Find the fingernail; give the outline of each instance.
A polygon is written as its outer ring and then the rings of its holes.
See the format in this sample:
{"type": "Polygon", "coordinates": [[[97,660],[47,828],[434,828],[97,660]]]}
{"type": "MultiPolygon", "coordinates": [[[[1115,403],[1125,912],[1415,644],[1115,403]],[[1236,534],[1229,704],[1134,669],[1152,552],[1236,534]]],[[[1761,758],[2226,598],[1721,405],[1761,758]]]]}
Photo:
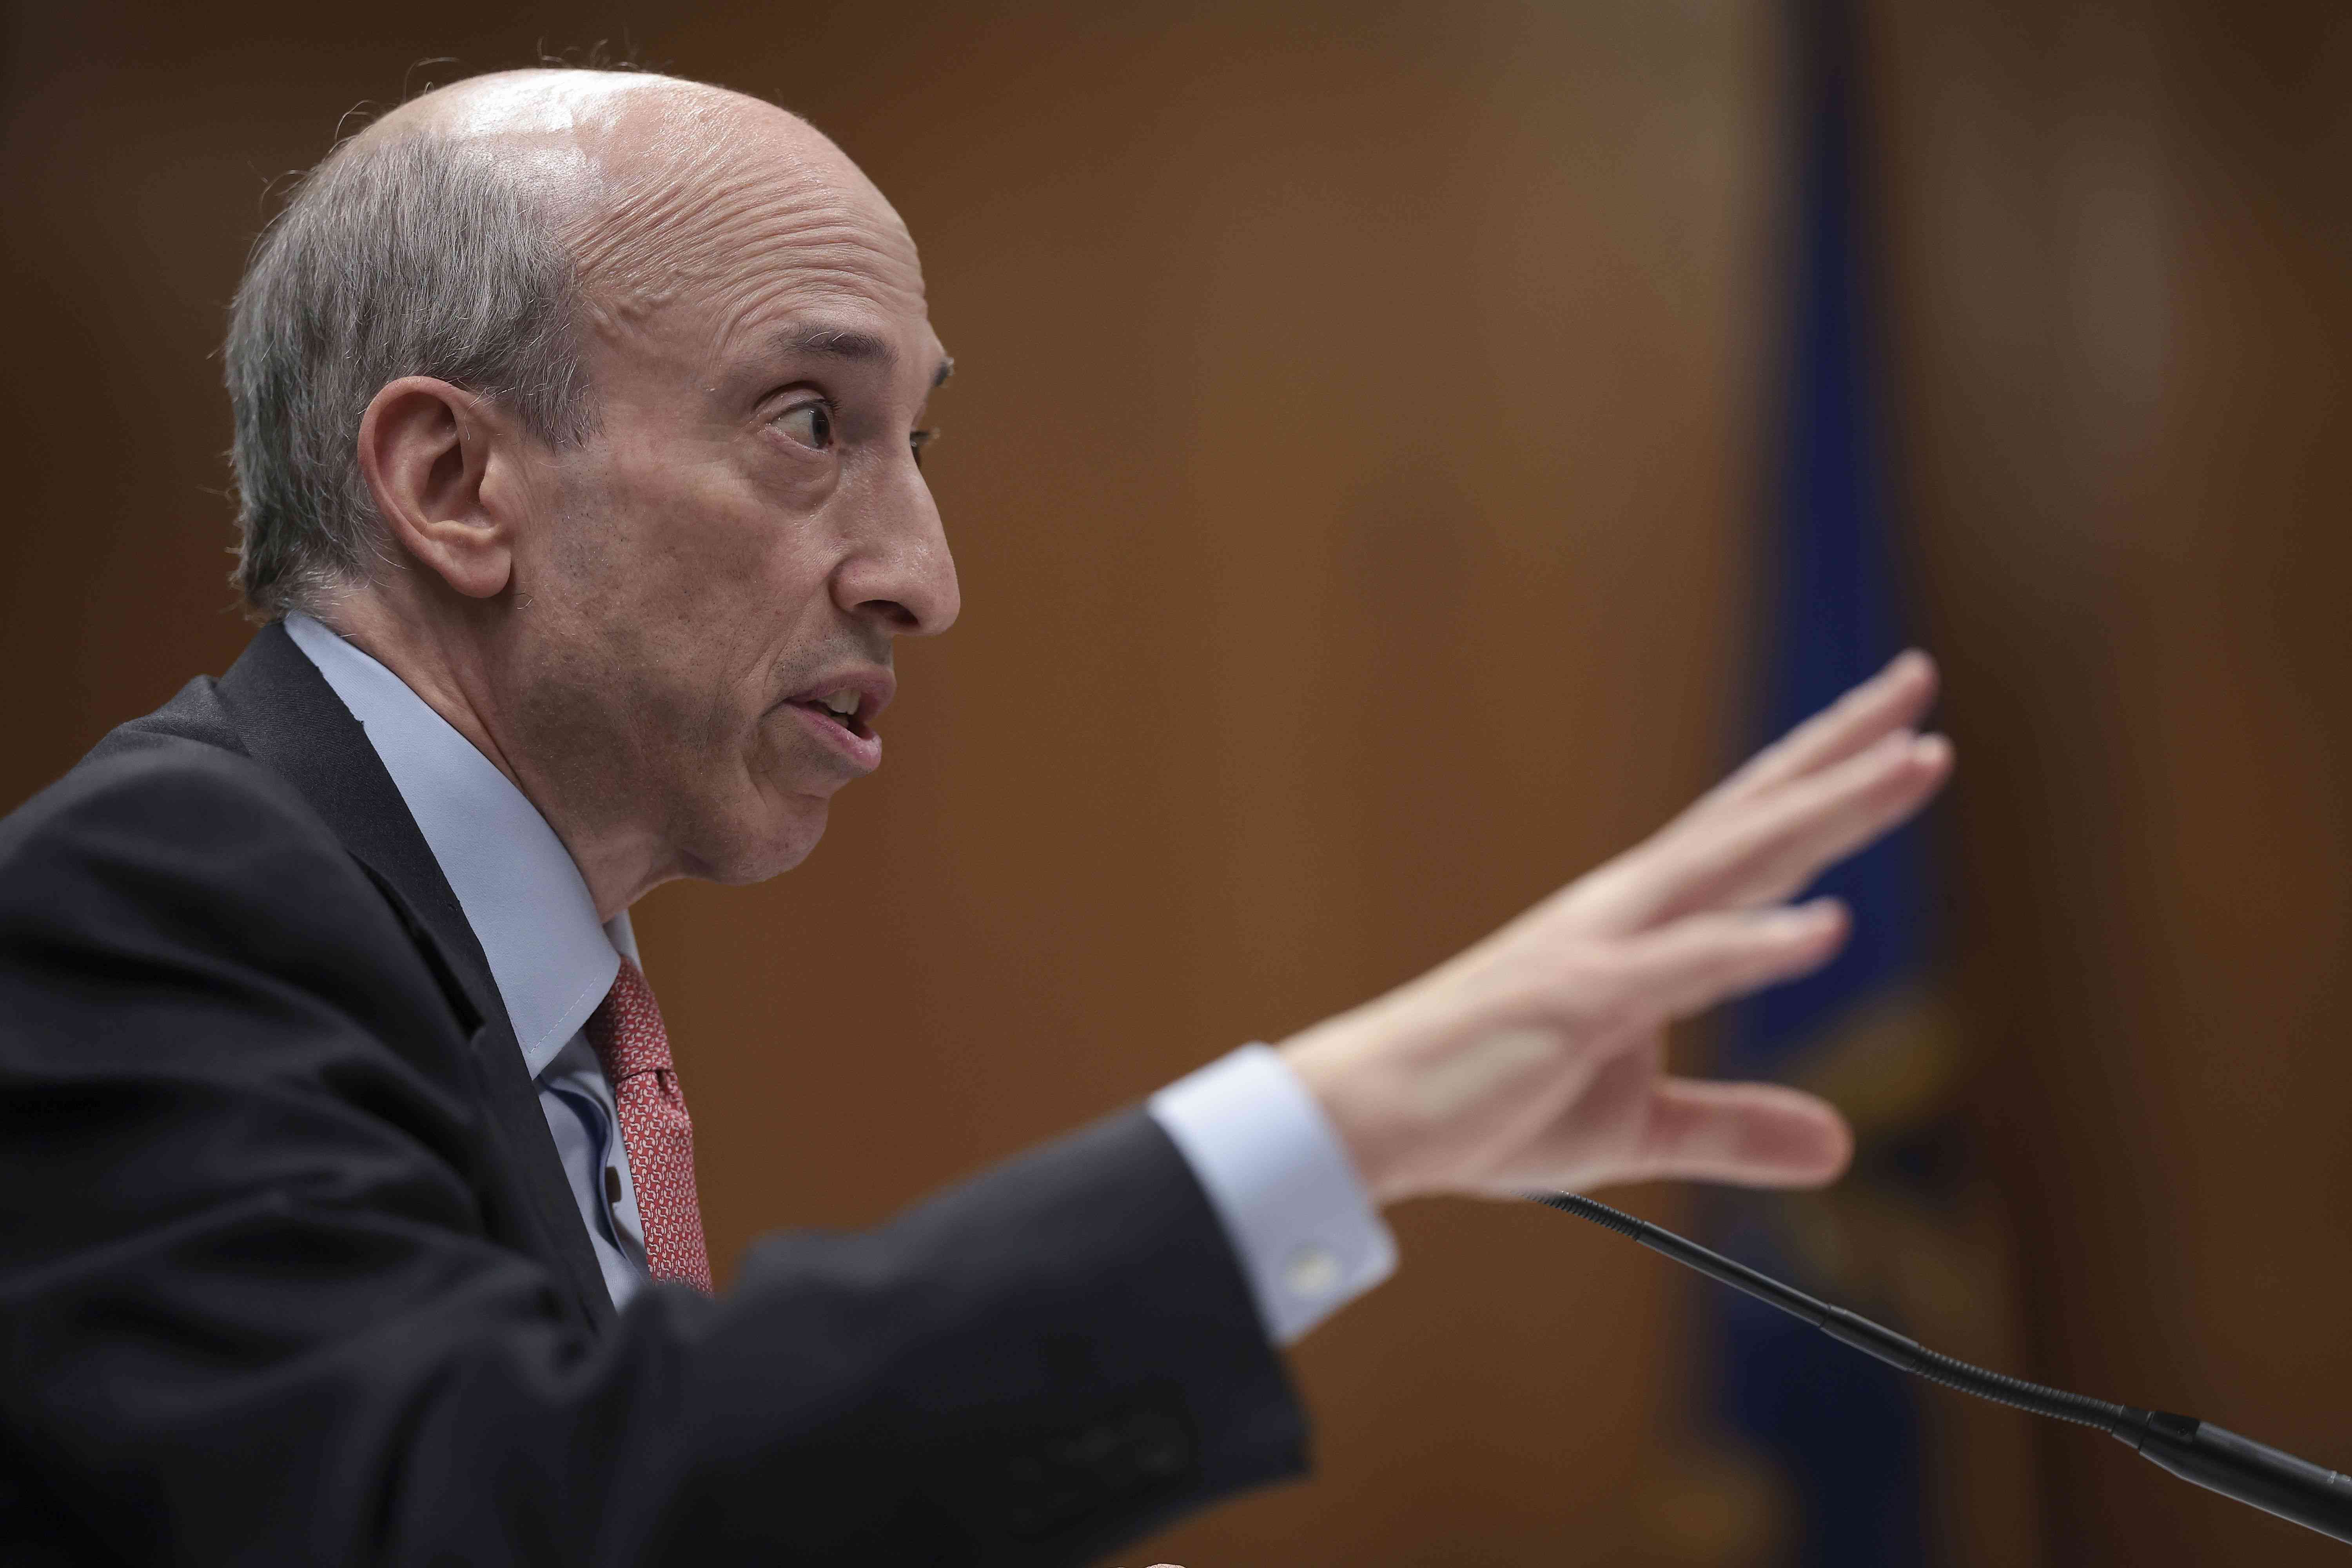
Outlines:
{"type": "Polygon", "coordinates": [[[1807,935],[1825,925],[1833,923],[1842,917],[1843,907],[1841,900],[1832,897],[1822,897],[1783,910],[1780,922],[1795,935],[1807,935]]]}
{"type": "Polygon", "coordinates": [[[1937,732],[1917,737],[1911,744],[1911,755],[1914,761],[1921,764],[1940,766],[1950,761],[1953,754],[1953,749],[1948,738],[1937,732]]]}

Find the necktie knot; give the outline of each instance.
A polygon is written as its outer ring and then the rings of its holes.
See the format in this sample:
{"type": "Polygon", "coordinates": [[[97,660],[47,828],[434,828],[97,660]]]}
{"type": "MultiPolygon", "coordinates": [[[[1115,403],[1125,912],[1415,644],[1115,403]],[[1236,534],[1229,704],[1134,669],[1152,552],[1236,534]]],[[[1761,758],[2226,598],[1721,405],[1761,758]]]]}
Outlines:
{"type": "Polygon", "coordinates": [[[609,1079],[617,1087],[624,1079],[648,1071],[668,1071],[674,1068],[666,1031],[656,999],[637,963],[623,955],[611,988],[584,1027],[609,1079]]]}

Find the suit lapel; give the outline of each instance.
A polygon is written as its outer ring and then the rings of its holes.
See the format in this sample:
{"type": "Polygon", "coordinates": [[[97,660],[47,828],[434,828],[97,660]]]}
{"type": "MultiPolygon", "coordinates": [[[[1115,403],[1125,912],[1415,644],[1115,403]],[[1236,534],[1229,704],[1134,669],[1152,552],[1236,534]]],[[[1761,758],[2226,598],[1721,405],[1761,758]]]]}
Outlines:
{"type": "Polygon", "coordinates": [[[610,1296],[484,952],[448,883],[366,733],[279,623],[264,627],[218,685],[219,692],[251,755],[289,781],[374,879],[439,970],[461,990],[481,1022],[473,1040],[488,1110],[503,1136],[521,1191],[519,1217],[544,1241],[543,1256],[559,1259],[589,1321],[601,1326],[614,1317],[610,1296]]]}

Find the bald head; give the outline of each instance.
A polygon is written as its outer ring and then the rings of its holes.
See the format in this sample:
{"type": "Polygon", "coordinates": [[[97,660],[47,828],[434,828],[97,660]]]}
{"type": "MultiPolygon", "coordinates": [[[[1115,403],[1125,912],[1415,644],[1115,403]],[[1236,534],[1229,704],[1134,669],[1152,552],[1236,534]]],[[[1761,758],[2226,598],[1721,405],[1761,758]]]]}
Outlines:
{"type": "Polygon", "coordinates": [[[682,120],[720,110],[751,110],[799,121],[784,110],[730,89],[653,73],[551,68],[517,69],[476,75],[425,92],[390,111],[360,134],[363,137],[423,132],[448,135],[550,139],[572,144],[606,135],[625,113],[667,112],[682,120]]]}
{"type": "Polygon", "coordinates": [[[383,383],[402,373],[441,374],[510,400],[530,427],[560,445],[594,427],[593,379],[583,359],[594,342],[618,339],[685,301],[718,302],[746,259],[799,247],[811,274],[867,267],[903,301],[922,309],[920,268],[902,221],[860,169],[809,122],[775,105],[723,88],[645,72],[533,68],[464,79],[404,103],[345,142],[305,180],[257,250],[239,296],[226,358],[238,428],[234,454],[243,504],[238,584],[257,614],[322,604],[383,563],[348,448],[361,405],[383,383]]]}
{"type": "Polygon", "coordinates": [[[598,313],[634,314],[720,281],[745,245],[803,244],[812,266],[824,266],[829,232],[852,222],[899,241],[898,283],[920,294],[911,240],[886,198],[838,147],[804,120],[775,105],[727,89],[650,73],[547,68],[492,73],[439,88],[397,108],[355,140],[425,137],[489,149],[541,202],[578,268],[579,288],[598,313]]]}

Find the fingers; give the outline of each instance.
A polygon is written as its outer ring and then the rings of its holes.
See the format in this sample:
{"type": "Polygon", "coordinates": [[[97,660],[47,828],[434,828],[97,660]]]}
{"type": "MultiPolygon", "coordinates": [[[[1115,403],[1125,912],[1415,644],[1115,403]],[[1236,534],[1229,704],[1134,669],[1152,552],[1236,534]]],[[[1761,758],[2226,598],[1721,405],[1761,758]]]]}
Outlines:
{"type": "Polygon", "coordinates": [[[1629,940],[1621,950],[1612,979],[1616,1022],[1650,1023],[1691,1016],[1717,1003],[1816,969],[1836,952],[1849,930],[1845,910],[1835,900],[1823,899],[1799,907],[1695,915],[1629,940]]]}
{"type": "Polygon", "coordinates": [[[1683,822],[1571,888],[1568,906],[1577,925],[1607,934],[1641,931],[1700,909],[1748,908],[1790,896],[1829,865],[1881,835],[1919,809],[1948,774],[1952,759],[1948,741],[1896,731],[1863,752],[1708,817],[1683,822]]]}
{"type": "Polygon", "coordinates": [[[1867,749],[1884,737],[1914,724],[1931,704],[1937,688],[1937,672],[1932,659],[1919,649],[1901,652],[1876,675],[1851,690],[1761,752],[1700,802],[1703,810],[1759,795],[1841,762],[1867,749]]]}
{"type": "Polygon", "coordinates": [[[1646,1124],[1634,1155],[1638,1179],[1694,1179],[1761,1187],[1818,1186],[1833,1180],[1845,1169],[1853,1149],[1851,1131],[1836,1109],[1817,1097],[1778,1085],[1668,1078],[1656,1081],[1646,1124]]]}
{"type": "Polygon", "coordinates": [[[1812,881],[1823,869],[1872,843],[1916,813],[1938,789],[1951,770],[1950,743],[1940,736],[1912,737],[1900,734],[1888,737],[1869,751],[1785,789],[1778,796],[1722,833],[1720,842],[1691,854],[1691,879],[1681,900],[1666,908],[1748,908],[1790,897],[1812,881]]]}

